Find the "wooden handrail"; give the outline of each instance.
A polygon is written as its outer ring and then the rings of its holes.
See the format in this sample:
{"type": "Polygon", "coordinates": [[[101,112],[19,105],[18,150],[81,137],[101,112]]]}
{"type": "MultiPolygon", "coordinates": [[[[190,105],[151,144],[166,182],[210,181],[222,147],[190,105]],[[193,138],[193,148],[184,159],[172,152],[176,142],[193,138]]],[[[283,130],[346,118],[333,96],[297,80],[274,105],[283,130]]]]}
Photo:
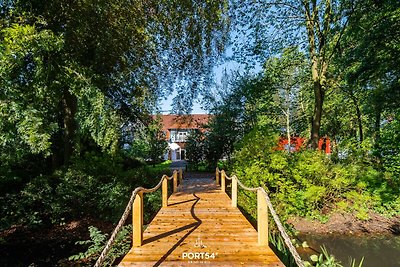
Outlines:
{"type": "Polygon", "coordinates": [[[143,193],[151,193],[157,191],[160,187],[160,183],[162,189],[162,207],[168,207],[168,180],[173,180],[173,193],[176,193],[178,189],[178,173],[180,178],[182,175],[182,169],[178,170],[174,170],[173,175],[169,177],[165,175],[161,178],[160,182],[157,186],[151,189],[144,189],[139,191],[135,198],[133,205],[133,210],[132,214],[133,218],[133,247],[141,247],[143,240],[143,217],[144,213],[143,208],[143,193]]]}
{"type": "MultiPolygon", "coordinates": [[[[133,246],[138,247],[142,245],[143,239],[143,217],[144,213],[143,206],[143,199],[145,193],[152,193],[156,191],[162,186],[162,206],[164,207],[168,206],[168,180],[174,179],[173,192],[176,192],[178,187],[177,179],[178,175],[178,170],[174,170],[173,174],[174,175],[170,177],[166,175],[163,175],[159,182],[155,187],[148,189],[141,187],[137,187],[133,192],[123,214],[120,219],[117,225],[113,231],[107,243],[95,264],[94,267],[100,267],[103,263],[109,251],[115,240],[116,236],[121,228],[124,224],[132,208],[132,217],[133,231],[132,235],[133,241],[133,246]]],[[[179,180],[182,181],[183,176],[181,168],[179,171],[179,180]]]]}
{"type": "Polygon", "coordinates": [[[173,175],[173,192],[174,194],[177,190],[178,182],[178,172],[174,172],[173,175]]]}
{"type": "Polygon", "coordinates": [[[258,244],[262,246],[263,245],[268,245],[269,242],[268,237],[268,209],[267,204],[261,190],[257,190],[257,224],[258,240],[258,244]]]}
{"type": "Polygon", "coordinates": [[[220,172],[218,168],[216,168],[216,174],[215,172],[216,178],[216,184],[219,185],[220,181],[220,172]]]}
{"type": "Polygon", "coordinates": [[[225,192],[226,190],[226,175],[224,171],[221,173],[221,188],[222,192],[225,192]]]}
{"type": "Polygon", "coordinates": [[[257,192],[257,221],[258,243],[260,246],[268,245],[268,210],[270,211],[279,231],[280,232],[285,243],[292,255],[296,263],[300,267],[304,267],[304,263],[292,243],[273,207],[268,195],[266,191],[262,187],[252,188],[246,186],[240,181],[236,175],[234,175],[231,177],[227,176],[224,170],[220,170],[217,166],[215,174],[217,182],[220,175],[221,179],[221,191],[225,193],[225,180],[227,179],[232,181],[231,191],[232,203],[232,207],[237,207],[237,195],[238,185],[245,190],[253,192],[257,192]]]}
{"type": "Polygon", "coordinates": [[[167,207],[168,205],[168,181],[169,180],[165,179],[162,182],[162,207],[167,207]]]}
{"type": "Polygon", "coordinates": [[[232,179],[231,191],[232,203],[232,207],[237,207],[237,199],[238,187],[237,189],[238,184],[236,179],[232,179]]]}
{"type": "Polygon", "coordinates": [[[138,192],[133,203],[132,222],[132,230],[133,228],[132,238],[133,246],[137,247],[142,245],[143,235],[143,233],[141,229],[143,228],[143,194],[142,192],[138,192]]]}

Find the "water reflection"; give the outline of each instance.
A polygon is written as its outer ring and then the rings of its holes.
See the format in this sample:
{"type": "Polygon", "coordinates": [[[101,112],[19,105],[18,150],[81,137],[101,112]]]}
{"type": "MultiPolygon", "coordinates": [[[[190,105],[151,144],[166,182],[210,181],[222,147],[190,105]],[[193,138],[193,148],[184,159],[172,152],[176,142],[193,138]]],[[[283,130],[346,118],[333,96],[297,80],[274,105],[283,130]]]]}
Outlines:
{"type": "Polygon", "coordinates": [[[306,240],[310,248],[306,249],[301,249],[298,251],[302,254],[302,258],[309,260],[308,256],[317,253],[312,250],[320,251],[320,246],[325,245],[329,253],[334,255],[345,266],[350,266],[350,262],[351,258],[356,259],[357,264],[359,263],[362,257],[364,257],[363,267],[400,267],[400,236],[376,236],[362,235],[358,236],[336,235],[300,235],[299,238],[302,242],[306,240]]]}

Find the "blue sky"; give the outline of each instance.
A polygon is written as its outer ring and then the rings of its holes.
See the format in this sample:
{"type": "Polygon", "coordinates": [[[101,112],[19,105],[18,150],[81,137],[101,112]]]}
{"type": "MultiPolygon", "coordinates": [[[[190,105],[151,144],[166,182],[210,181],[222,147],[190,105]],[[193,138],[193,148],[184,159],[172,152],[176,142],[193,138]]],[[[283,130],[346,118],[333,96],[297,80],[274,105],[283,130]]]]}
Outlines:
{"type": "MultiPolygon", "coordinates": [[[[231,60],[214,67],[213,71],[214,73],[214,78],[215,84],[220,85],[221,85],[221,80],[225,69],[226,69],[228,74],[233,70],[242,69],[241,65],[240,64],[236,62],[231,60]]],[[[160,103],[160,107],[163,114],[170,114],[172,109],[172,105],[173,99],[176,94],[175,92],[169,96],[166,100],[162,100],[160,103]]],[[[193,107],[192,114],[205,114],[208,112],[202,108],[201,101],[202,100],[198,99],[193,103],[193,107]]],[[[210,88],[211,91],[214,88],[210,88]]]]}
{"type": "MultiPolygon", "coordinates": [[[[228,74],[232,71],[235,70],[240,70],[244,68],[237,62],[232,60],[229,60],[217,66],[215,66],[213,71],[214,73],[214,80],[215,84],[220,85],[221,85],[221,80],[225,69],[226,69],[228,74]]],[[[161,110],[163,114],[170,114],[172,109],[172,99],[175,97],[176,93],[174,92],[165,100],[161,100],[160,103],[161,110]]],[[[192,114],[206,114],[207,110],[202,109],[201,100],[199,99],[195,99],[197,100],[193,103],[193,107],[192,114]]],[[[228,54],[231,53],[232,49],[228,49],[228,54]]],[[[210,88],[211,91],[215,88],[210,88]]]]}
{"type": "MultiPolygon", "coordinates": [[[[216,66],[213,68],[214,76],[214,82],[217,86],[221,86],[221,80],[224,72],[228,73],[228,75],[235,70],[244,70],[245,66],[232,59],[233,57],[233,51],[232,46],[228,46],[226,50],[224,56],[227,60],[221,64],[216,66]]],[[[172,109],[172,105],[173,99],[176,95],[176,92],[172,92],[166,100],[162,99],[160,102],[160,107],[162,114],[170,114],[172,109]]],[[[202,109],[201,100],[197,99],[193,104],[192,110],[192,114],[206,114],[207,110],[202,109]]],[[[259,73],[262,69],[261,65],[257,62],[253,62],[254,65],[252,66],[251,71],[254,73],[259,73]]],[[[215,88],[210,88],[211,91],[215,88]]],[[[238,33],[234,32],[233,35],[238,33]]],[[[241,40],[245,42],[245,39],[241,40]]],[[[247,68],[248,70],[248,65],[247,68]]]]}
{"type": "MultiPolygon", "coordinates": [[[[170,114],[172,109],[172,101],[173,97],[177,94],[173,93],[175,94],[171,94],[166,100],[162,100],[160,104],[162,114],[170,114]]],[[[207,112],[206,110],[202,109],[202,108],[198,100],[195,103],[194,102],[192,114],[206,114],[207,112]]]]}

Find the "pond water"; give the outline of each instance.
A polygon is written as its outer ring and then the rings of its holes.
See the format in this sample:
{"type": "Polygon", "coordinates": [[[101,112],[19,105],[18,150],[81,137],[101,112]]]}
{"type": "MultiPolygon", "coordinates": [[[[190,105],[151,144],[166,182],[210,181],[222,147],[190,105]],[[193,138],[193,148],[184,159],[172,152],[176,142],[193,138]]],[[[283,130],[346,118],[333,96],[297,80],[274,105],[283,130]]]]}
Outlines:
{"type": "Polygon", "coordinates": [[[313,249],[319,252],[321,251],[320,247],[324,245],[327,249],[329,253],[334,255],[345,267],[350,266],[351,259],[356,259],[356,267],[360,261],[364,256],[363,267],[400,267],[400,236],[386,235],[370,236],[372,235],[360,235],[356,236],[344,235],[302,235],[298,237],[302,241],[306,240],[310,248],[305,250],[299,250],[303,259],[307,258],[310,262],[308,255],[317,254],[313,249]]]}

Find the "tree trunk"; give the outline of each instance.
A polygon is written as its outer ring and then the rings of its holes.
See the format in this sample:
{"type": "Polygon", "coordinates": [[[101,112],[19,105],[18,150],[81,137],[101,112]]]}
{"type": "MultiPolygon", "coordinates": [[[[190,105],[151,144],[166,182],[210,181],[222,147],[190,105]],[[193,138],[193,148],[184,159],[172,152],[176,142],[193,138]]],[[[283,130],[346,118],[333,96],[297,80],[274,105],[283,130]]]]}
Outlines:
{"type": "Polygon", "coordinates": [[[321,84],[320,80],[315,80],[314,83],[315,104],[314,109],[314,113],[312,119],[311,140],[311,145],[312,149],[318,149],[319,134],[321,123],[323,105],[324,97],[324,91],[321,84]]]}
{"type": "Polygon", "coordinates": [[[64,165],[68,165],[70,159],[73,154],[75,142],[76,128],[75,116],[77,109],[77,97],[71,94],[68,89],[64,90],[63,98],[64,124],[64,134],[63,138],[64,144],[64,165]]]}
{"type": "MultiPolygon", "coordinates": [[[[52,153],[51,160],[52,170],[54,171],[58,169],[62,163],[62,154],[60,153],[62,150],[63,138],[61,132],[58,132],[53,135],[51,140],[52,144],[52,153]]],[[[59,124],[61,129],[62,125],[62,124],[59,124]]]]}
{"type": "Polygon", "coordinates": [[[312,118],[311,137],[311,145],[312,149],[318,149],[319,134],[321,123],[323,105],[326,83],[326,76],[328,67],[329,59],[326,55],[326,40],[330,32],[330,27],[332,11],[331,6],[331,1],[325,1],[325,9],[322,17],[319,14],[317,1],[302,1],[304,8],[310,56],[311,56],[311,71],[313,83],[315,99],[314,113],[312,118]],[[323,28],[319,26],[323,24],[323,28]]]}

